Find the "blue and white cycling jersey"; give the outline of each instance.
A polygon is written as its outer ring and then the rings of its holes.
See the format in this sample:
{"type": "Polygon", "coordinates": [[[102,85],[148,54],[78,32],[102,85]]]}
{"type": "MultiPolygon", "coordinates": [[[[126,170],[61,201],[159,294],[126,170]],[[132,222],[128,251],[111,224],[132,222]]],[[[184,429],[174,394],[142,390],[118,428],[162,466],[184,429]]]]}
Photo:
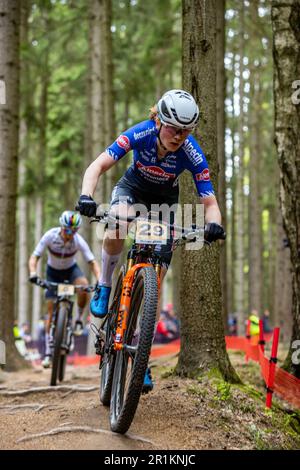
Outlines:
{"type": "Polygon", "coordinates": [[[178,177],[185,169],[189,170],[192,174],[199,196],[203,198],[214,195],[213,187],[209,176],[209,171],[206,159],[199,145],[193,136],[189,135],[179,149],[174,152],[168,152],[163,159],[158,159],[157,150],[157,139],[158,133],[154,120],[148,120],[137,124],[121,134],[114,143],[109,146],[105,151],[115,160],[119,160],[128,152],[132,149],[134,155],[133,162],[129,169],[125,172],[125,178],[131,185],[144,192],[153,192],[157,193],[158,189],[161,195],[173,193],[178,193],[178,177]]]}

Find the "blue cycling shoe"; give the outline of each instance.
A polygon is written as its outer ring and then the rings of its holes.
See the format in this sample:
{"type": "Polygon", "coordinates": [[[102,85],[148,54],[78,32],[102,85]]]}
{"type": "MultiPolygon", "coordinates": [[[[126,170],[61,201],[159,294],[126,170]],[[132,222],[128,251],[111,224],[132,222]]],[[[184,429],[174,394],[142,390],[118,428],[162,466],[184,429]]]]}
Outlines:
{"type": "Polygon", "coordinates": [[[95,317],[99,318],[103,318],[107,315],[108,311],[109,297],[110,297],[111,287],[104,286],[98,285],[96,289],[93,297],[90,302],[90,308],[91,312],[95,317]]]}
{"type": "Polygon", "coordinates": [[[154,385],[152,380],[151,369],[148,367],[145,374],[144,381],[142,389],[142,393],[144,394],[148,393],[153,390],[154,385]]]}

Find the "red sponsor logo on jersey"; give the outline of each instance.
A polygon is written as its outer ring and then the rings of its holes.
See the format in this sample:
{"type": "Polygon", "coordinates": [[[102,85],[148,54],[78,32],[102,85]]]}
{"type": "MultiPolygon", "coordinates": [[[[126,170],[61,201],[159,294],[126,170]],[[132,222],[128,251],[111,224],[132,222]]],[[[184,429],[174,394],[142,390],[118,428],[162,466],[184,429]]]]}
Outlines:
{"type": "Polygon", "coordinates": [[[207,169],[205,169],[200,173],[198,173],[194,176],[196,177],[196,181],[208,181],[210,180],[209,169],[205,168],[207,169]]]}
{"type": "Polygon", "coordinates": [[[127,152],[130,150],[130,142],[127,136],[124,135],[120,135],[117,140],[116,143],[117,141],[118,146],[122,148],[127,152]]]}
{"type": "Polygon", "coordinates": [[[173,179],[177,176],[174,174],[165,172],[162,168],[155,166],[144,166],[142,163],[138,162],[137,163],[137,167],[143,172],[154,176],[160,178],[168,180],[169,179],[173,179]]]}

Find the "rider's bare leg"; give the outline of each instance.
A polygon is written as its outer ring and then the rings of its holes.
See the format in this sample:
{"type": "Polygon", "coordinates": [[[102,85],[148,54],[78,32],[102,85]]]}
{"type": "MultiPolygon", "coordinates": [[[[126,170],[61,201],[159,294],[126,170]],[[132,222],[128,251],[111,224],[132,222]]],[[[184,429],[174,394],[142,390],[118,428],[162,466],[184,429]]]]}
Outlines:
{"type": "Polygon", "coordinates": [[[52,320],[53,315],[54,303],[52,299],[49,299],[47,302],[47,307],[48,317],[46,322],[45,323],[45,356],[49,356],[51,355],[50,342],[50,331],[52,320]]]}
{"type": "MultiPolygon", "coordinates": [[[[120,230],[116,230],[112,228],[108,228],[105,233],[103,244],[102,253],[102,268],[101,273],[100,284],[103,285],[111,286],[112,275],[114,269],[117,264],[118,260],[123,248],[125,239],[127,234],[127,228],[128,224],[125,222],[120,222],[120,230]]],[[[132,207],[124,203],[120,203],[122,204],[117,204],[112,207],[111,212],[113,214],[125,217],[129,215],[135,215],[135,212],[132,207]]]]}
{"type": "MultiPolygon", "coordinates": [[[[76,321],[81,321],[83,313],[88,301],[88,293],[82,290],[77,290],[77,310],[76,321]]],[[[82,285],[87,286],[88,284],[88,280],[84,277],[77,277],[73,282],[74,285],[82,285]]]]}

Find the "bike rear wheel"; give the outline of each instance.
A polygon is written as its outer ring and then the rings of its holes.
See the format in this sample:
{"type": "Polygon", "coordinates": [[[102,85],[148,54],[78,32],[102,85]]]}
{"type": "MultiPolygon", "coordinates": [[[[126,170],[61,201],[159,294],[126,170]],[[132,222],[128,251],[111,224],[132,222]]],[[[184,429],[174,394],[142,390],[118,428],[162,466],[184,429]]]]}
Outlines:
{"type": "Polygon", "coordinates": [[[57,315],[55,331],[54,344],[53,356],[52,361],[52,367],[50,385],[55,386],[57,382],[57,378],[59,373],[61,359],[65,356],[65,350],[63,356],[62,353],[61,347],[65,334],[68,315],[68,305],[62,302],[58,306],[58,310],[56,314],[57,315]]]}
{"type": "Polygon", "coordinates": [[[153,267],[145,267],[138,272],[133,286],[130,312],[122,350],[117,352],[115,362],[115,367],[112,388],[110,412],[110,423],[112,431],[124,434],[129,428],[134,417],[142,390],[145,374],[148,364],[154,333],[156,315],[158,298],[158,291],[157,276],[153,267]]]}
{"type": "Polygon", "coordinates": [[[105,336],[104,353],[102,358],[102,362],[100,384],[100,401],[105,406],[110,406],[111,393],[115,363],[115,352],[113,348],[114,340],[113,336],[115,332],[115,326],[119,308],[122,289],[123,280],[125,273],[125,266],[122,266],[119,275],[116,285],[111,306],[109,310],[109,314],[105,327],[105,336]]]}

